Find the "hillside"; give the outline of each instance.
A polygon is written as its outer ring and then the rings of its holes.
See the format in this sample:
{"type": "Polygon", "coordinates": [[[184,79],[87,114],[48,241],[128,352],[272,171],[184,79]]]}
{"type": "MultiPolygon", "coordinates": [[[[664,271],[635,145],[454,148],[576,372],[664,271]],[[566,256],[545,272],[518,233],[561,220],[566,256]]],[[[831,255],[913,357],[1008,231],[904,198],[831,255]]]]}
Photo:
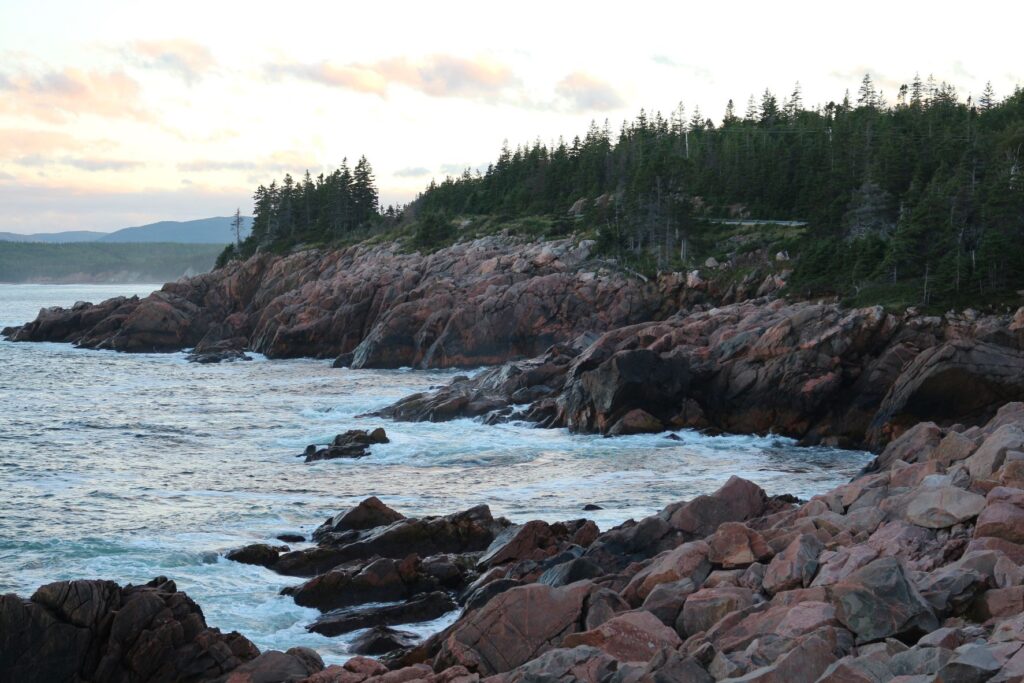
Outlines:
{"type": "MultiPolygon", "coordinates": [[[[741,114],[731,100],[717,123],[698,110],[688,117],[681,107],[668,116],[643,112],[616,131],[593,123],[584,135],[549,146],[538,142],[512,149],[506,146],[486,171],[433,182],[406,207],[379,207],[371,168],[364,158],[352,172],[344,166],[326,177],[285,180],[257,188],[253,233],[239,255],[250,256],[259,245],[283,252],[297,244],[345,244],[377,234],[402,239],[410,249],[432,249],[490,230],[496,234],[518,225],[521,232],[545,239],[576,233],[596,238],[599,252],[649,276],[659,271],[689,271],[705,263],[708,246],[729,238],[724,220],[750,220],[776,233],[786,220],[798,223],[799,240],[787,246],[795,261],[788,293],[799,298],[835,297],[852,304],[882,304],[893,309],[916,305],[935,312],[953,308],[1016,306],[1024,288],[1024,250],[1016,248],[1024,238],[1024,90],[999,100],[989,89],[976,101],[960,98],[952,86],[914,78],[901,88],[894,103],[886,101],[866,76],[854,101],[849,96],[815,107],[805,106],[798,87],[785,99],[767,91],[741,114]]],[[[721,252],[732,260],[749,248],[743,242],[721,252]]]]}
{"type": "MultiPolygon", "coordinates": [[[[0,231],[0,241],[59,243],[86,242],[127,243],[172,243],[195,244],[229,244],[236,241],[232,226],[233,217],[213,217],[186,221],[165,221],[134,227],[128,227],[107,233],[92,231],[69,231],[53,233],[20,234],[0,231]]],[[[252,222],[251,217],[243,217],[243,239],[249,234],[252,222]]]]}
{"type": "Polygon", "coordinates": [[[111,244],[92,242],[57,244],[11,242],[0,247],[0,283],[114,283],[172,281],[186,274],[204,273],[212,269],[221,244],[174,244],[160,243],[138,244],[111,244]]]}

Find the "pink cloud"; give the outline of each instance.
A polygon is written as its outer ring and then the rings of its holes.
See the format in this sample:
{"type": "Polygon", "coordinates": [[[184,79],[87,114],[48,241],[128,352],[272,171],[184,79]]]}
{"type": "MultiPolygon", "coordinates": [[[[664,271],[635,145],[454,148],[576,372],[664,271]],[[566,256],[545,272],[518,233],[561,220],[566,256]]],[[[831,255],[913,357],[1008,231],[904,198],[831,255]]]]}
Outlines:
{"type": "Polygon", "coordinates": [[[69,118],[84,115],[94,115],[109,118],[127,118],[139,120],[151,120],[151,115],[142,108],[139,102],[141,90],[139,83],[121,71],[88,71],[72,68],[35,75],[25,73],[4,76],[5,97],[0,98],[0,112],[28,116],[50,122],[63,122],[69,118]]]}

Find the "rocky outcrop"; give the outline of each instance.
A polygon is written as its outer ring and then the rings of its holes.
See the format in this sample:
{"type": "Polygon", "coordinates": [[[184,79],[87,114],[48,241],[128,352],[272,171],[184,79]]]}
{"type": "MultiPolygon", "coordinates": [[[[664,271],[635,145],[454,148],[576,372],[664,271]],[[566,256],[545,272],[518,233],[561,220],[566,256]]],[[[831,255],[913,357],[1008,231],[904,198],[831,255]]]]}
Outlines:
{"type": "Polygon", "coordinates": [[[145,585],[121,587],[112,582],[93,580],[63,581],[42,586],[27,600],[12,594],[0,596],[0,680],[24,683],[66,681],[112,682],[211,681],[230,674],[232,682],[300,680],[323,669],[323,662],[315,652],[300,647],[285,653],[273,651],[261,654],[251,642],[236,632],[225,634],[207,626],[200,608],[183,593],[178,592],[173,582],[161,577],[145,585]]]}
{"type": "Polygon", "coordinates": [[[689,310],[664,319],[610,330],[593,341],[553,347],[542,356],[489,370],[471,379],[461,378],[432,393],[409,396],[378,414],[401,420],[442,420],[465,416],[482,416],[485,420],[526,419],[539,424],[612,435],[686,428],[708,429],[736,433],[780,433],[806,442],[879,448],[925,418],[943,425],[984,423],[1004,402],[1024,399],[1024,359],[1019,331],[1010,333],[1011,318],[963,316],[929,317],[890,314],[878,308],[848,310],[829,304],[747,301],[704,311],[689,310]]]}
{"type": "Polygon", "coordinates": [[[174,351],[196,346],[201,358],[216,359],[214,352],[246,348],[274,357],[345,357],[343,363],[356,367],[476,367],[539,354],[552,344],[570,340],[584,332],[600,332],[626,324],[662,318],[686,302],[700,302],[707,297],[707,284],[688,288],[684,277],[672,274],[649,283],[591,257],[592,243],[562,240],[536,244],[496,236],[458,244],[431,254],[403,253],[397,244],[361,245],[334,251],[309,250],[285,256],[261,254],[206,274],[170,283],[146,298],[117,298],[95,305],[81,303],[70,309],[43,309],[35,321],[6,332],[15,341],[63,341],[86,347],[131,351],[174,351]]]}
{"type": "Polygon", "coordinates": [[[355,429],[336,435],[330,444],[320,449],[314,443],[308,446],[302,455],[307,463],[322,460],[341,458],[359,458],[367,456],[372,445],[389,443],[390,441],[384,429],[379,427],[370,431],[355,429]]]}

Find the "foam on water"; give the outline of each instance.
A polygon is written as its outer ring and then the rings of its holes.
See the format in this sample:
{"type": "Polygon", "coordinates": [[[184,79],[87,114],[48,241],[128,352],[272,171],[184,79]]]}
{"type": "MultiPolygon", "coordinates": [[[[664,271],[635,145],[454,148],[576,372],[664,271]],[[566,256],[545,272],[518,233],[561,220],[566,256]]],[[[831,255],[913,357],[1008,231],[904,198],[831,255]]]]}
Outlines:
{"type": "MultiPolygon", "coordinates": [[[[218,365],[188,364],[182,354],[123,354],[75,349],[65,344],[0,344],[0,580],[0,592],[30,593],[38,585],[60,579],[96,577],[140,584],[160,574],[172,578],[202,606],[210,625],[239,630],[263,648],[314,647],[329,661],[344,660],[351,637],[327,638],[304,630],[317,614],[278,594],[282,587],[299,582],[264,569],[225,561],[221,555],[225,549],[295,531],[307,534],[336,510],[374,494],[408,515],[445,514],[481,503],[514,520],[579,518],[585,503],[596,503],[605,509],[586,514],[603,528],[656,511],[669,503],[712,491],[734,473],[757,482],[769,492],[809,496],[843,482],[867,462],[868,454],[822,448],[799,448],[789,439],[680,433],[678,442],[660,434],[608,439],[516,424],[486,426],[468,419],[444,423],[390,423],[355,416],[449,380],[454,372],[338,370],[325,361],[264,359],[218,365]],[[373,447],[371,458],[304,463],[296,456],[308,443],[325,443],[341,430],[384,426],[393,442],[373,447]]],[[[151,286],[0,286],[0,327],[32,319],[40,307],[151,291],[151,286]]],[[[451,622],[452,614],[435,623],[401,627],[426,634],[451,622]]]]}

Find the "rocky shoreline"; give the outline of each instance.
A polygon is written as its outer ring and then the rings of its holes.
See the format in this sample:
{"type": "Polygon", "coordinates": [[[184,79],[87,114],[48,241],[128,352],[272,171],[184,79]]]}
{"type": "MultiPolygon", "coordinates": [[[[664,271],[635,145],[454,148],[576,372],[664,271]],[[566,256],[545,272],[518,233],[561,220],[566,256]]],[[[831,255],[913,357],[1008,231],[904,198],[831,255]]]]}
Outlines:
{"type": "MultiPolygon", "coordinates": [[[[200,608],[163,576],[141,587],[88,579],[44,585],[32,597],[0,596],[0,681],[195,681],[340,683],[589,681],[607,683],[678,681],[1024,681],[1024,402],[1024,308],[1013,315],[891,313],[772,298],[785,281],[777,274],[747,276],[725,288],[696,274],[667,274],[648,282],[592,258],[588,243],[531,244],[489,237],[423,256],[380,245],[256,257],[209,274],[169,284],[151,296],[43,310],[34,322],[2,332],[14,341],[63,341],[86,347],[142,352],[192,349],[201,363],[242,357],[246,349],[275,357],[314,356],[353,368],[494,366],[402,400],[376,414],[396,420],[520,420],[609,436],[685,428],[738,433],[778,433],[812,444],[870,448],[879,454],[868,470],[848,484],[803,502],[789,496],[768,497],[755,483],[734,477],[713,494],[675,503],[650,516],[603,531],[586,518],[513,524],[482,505],[443,516],[409,518],[374,497],[325,521],[306,548],[261,543],[233,550],[226,557],[304,579],[284,594],[322,614],[306,627],[329,638],[359,631],[352,650],[367,654],[330,667],[308,648],[260,653],[244,636],[207,627],[200,608]],[[421,641],[400,626],[454,617],[452,625],[421,641]]],[[[388,438],[381,431],[341,433],[329,446],[307,448],[306,460],[360,456],[388,438]]]]}
{"type": "Polygon", "coordinates": [[[671,272],[649,281],[592,257],[592,244],[568,239],[539,244],[494,236],[456,245],[429,255],[402,253],[395,244],[362,245],[336,251],[304,251],[285,256],[262,254],[204,275],[169,283],[149,296],[42,310],[35,321],[2,331],[9,340],[71,342],[83,347],[135,352],[193,350],[191,358],[199,362],[245,359],[244,349],[279,357],[336,358],[335,366],[358,368],[436,368],[496,366],[470,379],[462,377],[433,393],[408,397],[378,414],[395,419],[437,421],[469,416],[491,421],[524,419],[542,426],[613,435],[690,428],[735,433],[782,434],[806,443],[878,450],[922,419],[946,425],[984,423],[1003,403],[1024,399],[1024,307],[1013,315],[886,313],[882,308],[846,309],[834,304],[773,299],[784,283],[783,274],[754,269],[740,280],[671,272]]]}
{"type": "Polygon", "coordinates": [[[145,586],[123,588],[106,581],[59,582],[42,587],[29,599],[0,596],[0,679],[23,681],[296,681],[334,683],[586,681],[596,683],[676,681],[1021,681],[1024,675],[1024,403],[1009,403],[983,426],[943,428],[931,422],[918,423],[887,446],[870,472],[808,501],[767,496],[756,484],[733,476],[716,493],[669,505],[655,514],[602,532],[588,519],[517,524],[495,517],[485,505],[442,517],[408,518],[373,497],[332,517],[315,531],[311,547],[296,550],[259,544],[234,551],[228,557],[307,579],[285,593],[322,613],[308,628],[329,636],[366,629],[354,646],[381,658],[358,657],[326,668],[315,652],[302,648],[261,653],[241,635],[208,628],[198,607],[162,576],[145,586]],[[457,608],[458,616],[450,626],[420,642],[390,627],[431,620],[457,608]]]}

